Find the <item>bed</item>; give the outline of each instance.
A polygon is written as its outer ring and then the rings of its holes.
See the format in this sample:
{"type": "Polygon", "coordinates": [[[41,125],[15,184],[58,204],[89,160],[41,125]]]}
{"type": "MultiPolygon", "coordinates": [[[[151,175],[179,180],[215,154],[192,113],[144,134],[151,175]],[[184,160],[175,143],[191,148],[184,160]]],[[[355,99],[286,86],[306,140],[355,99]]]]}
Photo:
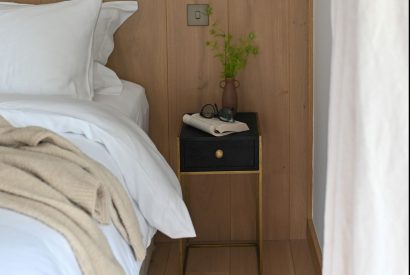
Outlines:
{"type": "MultiPolygon", "coordinates": [[[[90,162],[94,162],[115,179],[109,182],[126,195],[124,204],[130,206],[132,218],[136,220],[137,231],[129,231],[116,225],[131,223],[126,220],[117,219],[117,223],[112,219],[102,223],[91,214],[87,223],[97,227],[102,234],[113,256],[113,265],[119,266],[120,274],[146,275],[153,247],[152,239],[156,232],[160,231],[172,238],[194,237],[195,233],[188,211],[183,201],[180,185],[174,173],[148,136],[149,107],[145,89],[139,84],[119,79],[115,73],[104,65],[113,49],[113,35],[117,28],[138,9],[135,1],[106,3],[102,5],[98,0],[73,0],[62,3],[36,6],[10,3],[0,3],[0,86],[0,150],[31,150],[30,154],[44,153],[39,150],[53,142],[52,138],[46,137],[34,145],[25,142],[22,137],[11,134],[30,129],[53,135],[66,141],[90,162]],[[36,28],[43,29],[54,20],[56,24],[42,39],[55,38],[55,45],[43,51],[37,45],[43,45],[36,28]],[[57,31],[60,23],[67,29],[67,22],[75,31],[69,41],[57,31]],[[139,253],[132,246],[136,240],[143,252],[139,253]],[[69,61],[65,56],[64,50],[73,53],[69,61]],[[18,141],[8,146],[9,136],[18,141]],[[17,28],[28,17],[23,28],[17,28]],[[99,44],[97,35],[104,37],[99,44]],[[137,237],[129,234],[138,231],[137,237]],[[27,25],[34,29],[27,32],[27,25]],[[77,21],[70,20],[75,14],[77,21]],[[105,49],[96,49],[96,45],[105,49]],[[47,17],[41,22],[40,17],[47,17]],[[25,44],[21,40],[28,39],[25,44]]],[[[107,272],[96,273],[92,268],[88,269],[78,250],[66,233],[45,220],[20,206],[9,206],[2,198],[10,196],[38,203],[43,207],[51,207],[44,198],[28,198],[7,191],[12,185],[9,181],[7,167],[11,167],[7,154],[0,154],[0,274],[40,274],[70,275],[111,274],[107,272]]],[[[24,173],[45,185],[50,183],[29,167],[24,173]]],[[[83,214],[88,212],[68,198],[63,201],[83,214]]],[[[88,259],[90,266],[101,260],[92,256],[88,259]]],[[[110,212],[122,210],[114,204],[110,212]]],[[[82,221],[73,219],[75,227],[82,221]]],[[[95,242],[94,236],[85,236],[95,242]]],[[[53,192],[59,192],[58,188],[52,187],[53,192]]],[[[67,217],[63,211],[58,215],[67,217]]],[[[53,207],[54,212],[62,209],[53,207]]],[[[84,173],[91,173],[86,168],[84,173]]]]}

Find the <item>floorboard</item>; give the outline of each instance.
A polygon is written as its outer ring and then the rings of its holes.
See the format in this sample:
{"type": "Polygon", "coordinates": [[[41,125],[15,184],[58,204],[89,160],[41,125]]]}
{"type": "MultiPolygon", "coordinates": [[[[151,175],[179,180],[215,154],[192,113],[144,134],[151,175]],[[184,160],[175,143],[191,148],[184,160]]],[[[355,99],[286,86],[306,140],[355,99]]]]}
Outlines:
{"type": "Polygon", "coordinates": [[[289,241],[269,241],[264,243],[264,275],[295,275],[289,241]]]}
{"type": "Polygon", "coordinates": [[[258,267],[257,256],[255,247],[240,247],[236,248],[231,248],[230,253],[231,253],[230,262],[230,274],[242,275],[257,274],[258,272],[258,267]]]}
{"type": "Polygon", "coordinates": [[[165,275],[166,273],[168,261],[170,253],[171,244],[167,243],[163,243],[161,244],[157,244],[153,253],[151,261],[149,267],[149,274],[156,275],[165,275]]]}
{"type": "Polygon", "coordinates": [[[208,275],[212,274],[225,275],[230,275],[230,248],[192,248],[189,252],[187,266],[186,271],[186,275],[208,275]]]}
{"type": "Polygon", "coordinates": [[[293,262],[295,270],[296,275],[316,275],[316,271],[315,271],[313,259],[311,253],[307,240],[292,240],[290,243],[292,252],[293,262]]]}
{"type": "MultiPolygon", "coordinates": [[[[237,247],[235,248],[195,248],[190,250],[187,264],[186,275],[258,275],[256,252],[255,248],[251,247],[237,247]]],[[[294,240],[290,241],[266,241],[264,244],[264,275],[318,275],[315,271],[311,253],[306,240],[294,240]]],[[[152,258],[148,275],[179,275],[179,251],[177,242],[161,243],[157,245],[152,258]]]]}

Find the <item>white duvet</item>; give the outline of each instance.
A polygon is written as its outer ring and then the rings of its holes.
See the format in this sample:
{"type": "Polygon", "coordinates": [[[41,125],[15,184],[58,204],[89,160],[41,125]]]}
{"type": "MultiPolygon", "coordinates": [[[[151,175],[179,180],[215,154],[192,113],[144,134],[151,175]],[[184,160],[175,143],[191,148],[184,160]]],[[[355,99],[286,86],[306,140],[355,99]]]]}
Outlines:
{"type": "MultiPolygon", "coordinates": [[[[32,125],[44,127],[60,134],[75,144],[84,152],[101,163],[120,179],[135,204],[135,210],[144,240],[147,248],[157,229],[173,238],[192,237],[196,235],[182,197],[179,183],[172,170],[143,130],[123,115],[107,108],[92,102],[49,97],[30,99],[12,96],[3,97],[0,100],[0,114],[16,127],[32,125]]],[[[68,243],[62,235],[38,221],[14,212],[0,208],[0,274],[45,275],[81,274],[79,267],[68,243]]],[[[142,263],[136,262],[129,247],[116,230],[113,225],[101,227],[117,259],[127,274],[138,274],[142,263]]]]}

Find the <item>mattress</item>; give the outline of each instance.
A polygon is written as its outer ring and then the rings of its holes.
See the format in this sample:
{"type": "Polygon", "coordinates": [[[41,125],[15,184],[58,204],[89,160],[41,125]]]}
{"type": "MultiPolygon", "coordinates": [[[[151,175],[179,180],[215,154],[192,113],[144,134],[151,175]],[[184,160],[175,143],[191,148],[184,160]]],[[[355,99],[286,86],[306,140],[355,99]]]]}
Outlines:
{"type": "Polygon", "coordinates": [[[121,80],[123,87],[122,93],[119,95],[113,95],[95,94],[93,101],[104,105],[109,106],[119,111],[128,117],[139,125],[144,131],[148,133],[149,115],[149,108],[148,101],[146,96],[144,87],[138,84],[129,81],[121,80]]]}

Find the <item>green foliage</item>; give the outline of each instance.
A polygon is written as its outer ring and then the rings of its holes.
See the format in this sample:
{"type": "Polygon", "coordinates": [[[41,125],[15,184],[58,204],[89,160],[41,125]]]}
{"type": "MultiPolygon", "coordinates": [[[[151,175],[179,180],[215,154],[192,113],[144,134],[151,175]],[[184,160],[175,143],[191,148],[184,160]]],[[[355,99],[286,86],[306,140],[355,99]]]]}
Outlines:
{"type": "MultiPolygon", "coordinates": [[[[213,24],[209,34],[215,39],[206,42],[206,44],[215,54],[214,56],[219,59],[224,69],[222,73],[222,78],[235,78],[239,71],[245,68],[249,56],[252,55],[256,56],[259,52],[259,48],[253,44],[256,37],[256,35],[253,31],[246,36],[234,41],[231,33],[222,30],[218,28],[217,24],[213,24]]],[[[210,9],[211,13],[212,13],[212,7],[210,9]]]]}
{"type": "Polygon", "coordinates": [[[211,16],[213,13],[213,7],[210,5],[209,4],[206,11],[206,15],[211,16]]]}

